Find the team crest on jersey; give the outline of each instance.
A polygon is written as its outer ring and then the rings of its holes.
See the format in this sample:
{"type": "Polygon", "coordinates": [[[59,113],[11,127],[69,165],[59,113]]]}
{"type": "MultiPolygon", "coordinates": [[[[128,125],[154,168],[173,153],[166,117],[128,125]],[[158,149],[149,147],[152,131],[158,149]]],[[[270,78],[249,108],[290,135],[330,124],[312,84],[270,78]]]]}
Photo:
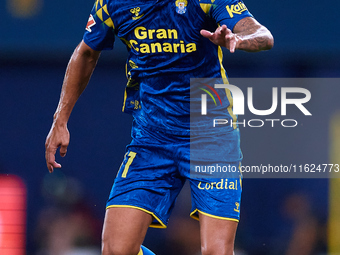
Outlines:
{"type": "Polygon", "coordinates": [[[187,8],[186,9],[187,4],[187,0],[176,0],[175,5],[176,3],[176,12],[180,14],[184,14],[186,12],[187,8]]]}
{"type": "Polygon", "coordinates": [[[91,13],[90,15],[86,26],[86,30],[90,32],[92,32],[91,27],[95,25],[96,23],[91,13]]]}

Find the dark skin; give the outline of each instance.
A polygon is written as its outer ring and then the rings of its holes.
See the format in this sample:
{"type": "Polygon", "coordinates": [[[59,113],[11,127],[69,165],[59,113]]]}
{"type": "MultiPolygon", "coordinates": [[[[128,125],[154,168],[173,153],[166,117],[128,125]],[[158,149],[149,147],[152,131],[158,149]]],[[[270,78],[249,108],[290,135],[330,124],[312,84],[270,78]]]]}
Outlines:
{"type": "MultiPolygon", "coordinates": [[[[52,173],[55,167],[60,169],[61,165],[55,161],[55,155],[58,148],[60,148],[60,154],[63,158],[66,154],[70,139],[70,135],[67,127],[67,123],[74,105],[87,85],[100,55],[100,51],[94,51],[82,41],[77,47],[72,55],[69,63],[66,72],[58,106],[54,116],[53,124],[47,137],[45,145],[46,150],[45,157],[48,170],[52,173]]],[[[102,254],[107,255],[115,254],[136,255],[143,241],[148,228],[152,219],[151,215],[143,211],[133,208],[120,207],[108,209],[104,220],[102,254]]],[[[212,32],[205,30],[201,30],[201,35],[207,38],[215,44],[227,48],[232,54],[236,50],[241,50],[249,52],[254,52],[271,49],[274,43],[273,38],[269,30],[260,24],[254,18],[248,17],[241,20],[237,23],[232,31],[223,25],[212,32]]],[[[237,222],[224,219],[216,218],[200,213],[201,243],[202,255],[233,255],[235,235],[238,223],[237,222]]]]}
{"type": "Polygon", "coordinates": [[[57,109],[54,115],[53,123],[49,133],[46,139],[45,147],[46,149],[45,156],[48,170],[51,174],[54,168],[61,168],[61,165],[55,161],[55,155],[59,146],[60,148],[60,154],[62,157],[66,156],[67,149],[70,139],[70,135],[67,126],[68,119],[75,104],[79,97],[86,87],[99,58],[101,52],[93,50],[82,41],[77,47],[72,55],[67,68],[57,109]]]}

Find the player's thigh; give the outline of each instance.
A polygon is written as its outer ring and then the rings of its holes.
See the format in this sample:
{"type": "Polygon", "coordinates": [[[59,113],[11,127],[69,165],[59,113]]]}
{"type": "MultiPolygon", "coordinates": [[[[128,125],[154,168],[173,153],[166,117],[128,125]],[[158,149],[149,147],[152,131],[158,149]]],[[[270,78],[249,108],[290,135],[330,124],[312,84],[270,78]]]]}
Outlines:
{"type": "Polygon", "coordinates": [[[127,208],[107,208],[104,223],[102,237],[102,247],[103,255],[114,254],[138,254],[140,247],[143,242],[148,228],[152,221],[152,216],[149,214],[141,210],[132,208],[127,208]]]}
{"type": "Polygon", "coordinates": [[[216,218],[200,213],[199,212],[200,225],[201,243],[202,251],[202,255],[208,254],[211,255],[233,255],[235,237],[238,224],[238,222],[230,220],[220,219],[216,218]]]}

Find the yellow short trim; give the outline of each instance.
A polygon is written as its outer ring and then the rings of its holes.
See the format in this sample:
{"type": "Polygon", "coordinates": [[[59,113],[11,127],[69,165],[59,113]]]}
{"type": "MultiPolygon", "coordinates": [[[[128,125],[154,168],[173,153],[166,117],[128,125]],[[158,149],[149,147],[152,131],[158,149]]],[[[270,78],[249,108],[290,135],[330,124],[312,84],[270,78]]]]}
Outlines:
{"type": "Polygon", "coordinates": [[[132,208],[140,210],[145,212],[151,215],[157,220],[160,225],[159,225],[156,223],[152,222],[150,225],[150,227],[157,228],[167,228],[167,226],[152,212],[140,207],[127,205],[111,205],[107,207],[106,208],[106,209],[113,208],[132,208]]]}
{"type": "Polygon", "coordinates": [[[198,212],[204,215],[214,218],[224,220],[239,222],[239,220],[238,219],[223,217],[217,216],[203,212],[197,209],[196,209],[190,214],[190,218],[191,217],[194,219],[199,220],[199,217],[195,215],[193,215],[197,212],[198,212]]]}

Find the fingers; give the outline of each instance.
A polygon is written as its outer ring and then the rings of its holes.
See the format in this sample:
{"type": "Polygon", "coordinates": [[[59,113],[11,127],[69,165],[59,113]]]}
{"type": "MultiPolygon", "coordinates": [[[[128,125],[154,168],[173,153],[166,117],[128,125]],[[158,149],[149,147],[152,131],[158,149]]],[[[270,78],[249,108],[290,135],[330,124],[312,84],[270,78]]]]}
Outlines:
{"type": "Polygon", "coordinates": [[[219,38],[223,39],[223,40],[227,39],[230,34],[232,34],[231,30],[227,28],[227,26],[225,25],[221,25],[223,26],[218,27],[215,32],[215,35],[219,38]]]}
{"type": "Polygon", "coordinates": [[[226,25],[222,25],[216,29],[214,33],[212,33],[209,31],[202,29],[200,32],[202,36],[211,40],[214,44],[219,45],[225,47],[230,50],[231,54],[235,52],[237,46],[237,42],[238,38],[237,37],[226,25]]]}
{"type": "Polygon", "coordinates": [[[226,43],[225,47],[230,50],[231,53],[234,53],[236,48],[236,39],[237,39],[235,34],[229,29],[224,25],[222,25],[220,31],[221,29],[221,34],[223,34],[224,38],[226,42],[226,43]]]}
{"type": "Polygon", "coordinates": [[[228,34],[228,45],[225,47],[228,48],[231,53],[234,53],[236,48],[237,43],[237,39],[235,34],[231,33],[233,34],[228,34]]]}
{"type": "Polygon", "coordinates": [[[221,36],[225,36],[230,32],[232,31],[226,27],[228,26],[224,25],[223,25],[218,28],[218,32],[219,32],[221,36]]]}
{"type": "Polygon", "coordinates": [[[67,152],[67,145],[61,145],[60,150],[60,155],[63,157],[65,157],[67,152]]]}
{"type": "Polygon", "coordinates": [[[49,172],[52,173],[55,167],[56,168],[61,168],[61,164],[60,164],[55,161],[53,163],[48,166],[49,172]]]}
{"type": "Polygon", "coordinates": [[[61,168],[61,165],[55,161],[55,157],[56,149],[52,149],[49,147],[47,147],[45,155],[47,167],[50,173],[52,173],[55,167],[56,168],[61,168]]]}
{"type": "Polygon", "coordinates": [[[213,33],[210,32],[210,31],[202,29],[200,32],[201,35],[206,38],[211,39],[213,37],[213,33]]]}
{"type": "Polygon", "coordinates": [[[231,53],[234,53],[236,48],[236,43],[237,43],[236,39],[234,39],[230,41],[229,50],[231,53]]]}
{"type": "Polygon", "coordinates": [[[203,29],[200,32],[200,33],[202,36],[207,38],[213,41],[214,43],[221,38],[223,38],[226,34],[228,30],[231,32],[225,25],[221,25],[223,26],[217,28],[214,33],[211,32],[207,30],[203,29]]]}
{"type": "Polygon", "coordinates": [[[55,160],[55,155],[58,147],[60,147],[60,154],[63,158],[65,156],[67,151],[68,143],[63,144],[55,146],[52,145],[50,140],[48,139],[45,145],[46,150],[45,152],[45,156],[47,167],[50,173],[52,173],[55,167],[56,168],[60,168],[62,167],[61,164],[57,163],[55,160]]]}
{"type": "Polygon", "coordinates": [[[57,163],[55,160],[56,150],[57,152],[58,147],[60,147],[60,154],[63,158],[66,155],[70,137],[68,130],[66,125],[61,125],[57,126],[54,122],[49,133],[46,139],[45,146],[45,154],[46,164],[49,171],[51,173],[53,172],[54,168],[61,168],[61,164],[57,163]]]}

